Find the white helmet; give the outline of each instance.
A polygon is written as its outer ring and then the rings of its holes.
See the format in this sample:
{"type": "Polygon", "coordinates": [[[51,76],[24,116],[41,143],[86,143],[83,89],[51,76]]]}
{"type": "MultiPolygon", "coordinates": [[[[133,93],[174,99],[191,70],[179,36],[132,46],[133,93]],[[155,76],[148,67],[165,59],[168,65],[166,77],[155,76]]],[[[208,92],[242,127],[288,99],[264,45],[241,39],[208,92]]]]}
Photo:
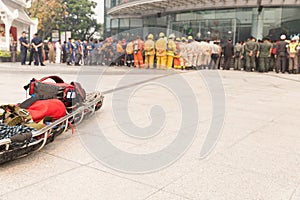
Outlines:
{"type": "Polygon", "coordinates": [[[299,37],[297,36],[295,36],[291,39],[294,41],[298,41],[299,39],[299,37]]]}
{"type": "Polygon", "coordinates": [[[281,35],[280,38],[281,40],[285,40],[286,38],[286,36],[285,35],[281,35]]]}
{"type": "Polygon", "coordinates": [[[169,37],[169,39],[175,39],[175,35],[174,34],[170,34],[169,37]]]}

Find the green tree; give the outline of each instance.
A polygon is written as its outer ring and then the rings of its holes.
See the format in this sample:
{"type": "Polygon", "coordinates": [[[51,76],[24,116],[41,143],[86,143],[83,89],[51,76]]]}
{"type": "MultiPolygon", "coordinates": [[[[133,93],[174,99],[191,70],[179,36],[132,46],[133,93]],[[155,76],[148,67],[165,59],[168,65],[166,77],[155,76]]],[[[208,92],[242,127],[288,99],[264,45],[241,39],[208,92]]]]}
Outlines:
{"type": "Polygon", "coordinates": [[[96,7],[97,3],[90,0],[34,0],[31,7],[28,12],[30,13],[30,17],[34,18],[38,18],[39,22],[38,29],[40,36],[44,39],[51,36],[52,30],[68,31],[72,31],[72,37],[84,39],[92,36],[95,32],[99,32],[102,24],[98,24],[96,19],[94,17],[95,14],[93,10],[96,7]]]}
{"type": "Polygon", "coordinates": [[[63,13],[63,5],[60,0],[34,0],[32,4],[31,8],[29,9],[30,17],[34,18],[38,18],[39,23],[38,26],[38,31],[40,35],[43,39],[51,36],[51,32],[56,29],[57,30],[59,29],[59,25],[62,21],[63,13]]]}
{"type": "Polygon", "coordinates": [[[95,16],[94,10],[97,4],[96,2],[89,0],[65,0],[63,4],[64,10],[63,22],[61,28],[66,31],[71,31],[74,38],[78,38],[85,39],[92,36],[94,33],[100,31],[101,25],[97,23],[97,21],[94,16],[95,16]]]}

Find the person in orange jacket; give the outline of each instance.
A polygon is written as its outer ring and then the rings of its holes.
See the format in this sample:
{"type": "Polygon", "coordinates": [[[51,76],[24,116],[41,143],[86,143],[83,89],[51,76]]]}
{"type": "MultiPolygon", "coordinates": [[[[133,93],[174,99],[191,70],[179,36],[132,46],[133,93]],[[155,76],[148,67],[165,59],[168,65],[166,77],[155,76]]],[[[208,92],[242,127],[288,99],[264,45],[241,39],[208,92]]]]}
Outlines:
{"type": "Polygon", "coordinates": [[[181,50],[180,48],[181,44],[181,40],[180,38],[176,38],[175,42],[176,46],[176,50],[174,56],[174,68],[177,69],[181,69],[181,50]]]}
{"type": "Polygon", "coordinates": [[[144,44],[143,40],[141,40],[140,36],[137,36],[137,39],[135,40],[133,46],[134,44],[134,64],[136,68],[144,68],[143,58],[143,54],[144,44]]]}

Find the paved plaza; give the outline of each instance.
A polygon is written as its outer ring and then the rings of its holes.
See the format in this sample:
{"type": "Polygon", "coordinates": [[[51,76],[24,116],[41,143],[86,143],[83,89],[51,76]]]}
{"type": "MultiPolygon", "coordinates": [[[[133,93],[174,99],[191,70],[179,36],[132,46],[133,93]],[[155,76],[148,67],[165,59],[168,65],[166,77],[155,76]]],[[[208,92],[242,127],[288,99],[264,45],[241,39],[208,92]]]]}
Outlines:
{"type": "Polygon", "coordinates": [[[300,122],[298,122],[300,110],[300,76],[296,75],[269,73],[265,74],[231,71],[185,71],[131,70],[125,67],[113,67],[50,65],[45,67],[22,66],[18,63],[14,64],[0,63],[0,74],[1,104],[22,102],[26,97],[23,87],[31,79],[55,74],[70,82],[75,80],[80,81],[87,91],[100,90],[105,96],[103,108],[93,116],[76,127],[73,135],[71,130],[58,137],[43,149],[26,157],[0,165],[0,200],[20,199],[29,200],[35,199],[82,200],[92,199],[107,200],[253,200],[300,200],[300,122]]]}

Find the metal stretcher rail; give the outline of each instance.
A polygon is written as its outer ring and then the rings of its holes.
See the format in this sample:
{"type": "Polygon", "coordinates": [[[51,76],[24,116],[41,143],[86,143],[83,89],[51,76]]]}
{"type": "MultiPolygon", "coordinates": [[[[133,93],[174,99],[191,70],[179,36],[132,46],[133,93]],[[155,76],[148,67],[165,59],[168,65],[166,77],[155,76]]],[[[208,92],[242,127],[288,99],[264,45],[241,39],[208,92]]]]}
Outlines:
{"type": "MultiPolygon", "coordinates": [[[[71,123],[74,125],[79,124],[83,119],[86,115],[91,116],[96,111],[97,107],[96,107],[99,102],[101,103],[100,107],[102,106],[103,98],[104,98],[100,92],[95,92],[87,95],[87,99],[83,104],[83,105],[70,113],[67,113],[67,115],[57,120],[41,129],[36,131],[32,131],[32,138],[37,138],[40,136],[44,136],[41,138],[37,139],[34,141],[27,144],[24,144],[20,149],[36,145],[40,143],[42,143],[40,147],[36,150],[39,150],[43,148],[46,144],[48,139],[48,135],[52,133],[55,128],[60,126],[64,130],[60,133],[66,132],[69,127],[69,123],[73,122],[71,123]],[[76,116],[80,117],[77,122],[76,119],[75,121],[76,116]]],[[[5,151],[0,152],[0,156],[10,149],[9,148],[12,142],[10,139],[4,139],[0,140],[0,147],[4,146],[5,144],[5,151]]]]}

